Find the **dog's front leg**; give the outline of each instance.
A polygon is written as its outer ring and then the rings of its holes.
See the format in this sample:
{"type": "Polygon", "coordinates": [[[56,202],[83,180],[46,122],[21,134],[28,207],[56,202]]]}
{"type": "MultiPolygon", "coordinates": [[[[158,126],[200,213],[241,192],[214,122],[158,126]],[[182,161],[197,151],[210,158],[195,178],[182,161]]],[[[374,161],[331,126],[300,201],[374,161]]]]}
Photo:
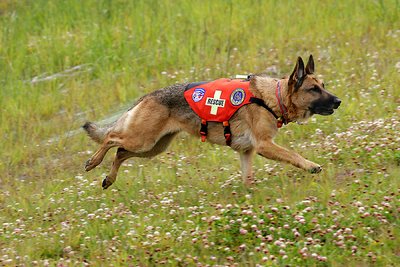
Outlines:
{"type": "Polygon", "coordinates": [[[251,185],[253,182],[252,163],[253,158],[254,154],[254,149],[251,149],[246,151],[240,152],[241,170],[242,174],[242,178],[246,185],[251,185]]]}
{"type": "Polygon", "coordinates": [[[321,166],[304,158],[300,155],[295,152],[287,150],[287,149],[280,146],[276,144],[272,141],[264,141],[260,143],[257,147],[257,153],[265,157],[270,159],[277,160],[289,163],[295,166],[310,172],[311,173],[318,173],[322,170],[321,166]]]}

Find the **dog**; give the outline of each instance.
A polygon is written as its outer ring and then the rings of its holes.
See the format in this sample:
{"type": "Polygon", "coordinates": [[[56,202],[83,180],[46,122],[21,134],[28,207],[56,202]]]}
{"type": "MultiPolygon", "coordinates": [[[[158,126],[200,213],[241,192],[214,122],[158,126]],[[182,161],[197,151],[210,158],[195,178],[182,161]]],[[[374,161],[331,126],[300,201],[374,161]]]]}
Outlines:
{"type": "MultiPolygon", "coordinates": [[[[176,84],[150,93],[140,98],[133,107],[126,112],[117,120],[109,125],[100,127],[93,123],[89,122],[82,126],[89,136],[101,146],[86,163],[85,170],[89,171],[99,165],[110,148],[118,147],[110,172],[102,182],[103,189],[107,188],[115,182],[119,168],[124,161],[132,157],[145,157],[150,158],[164,151],[179,132],[184,131],[196,136],[201,137],[211,143],[221,145],[227,144],[234,150],[239,152],[240,156],[242,178],[246,184],[253,184],[252,159],[256,153],[269,159],[285,162],[312,173],[318,173],[322,170],[321,166],[304,158],[295,152],[286,149],[274,143],[274,138],[282,124],[305,121],[314,114],[325,115],[330,115],[341,105],[341,100],[326,90],[323,83],[314,74],[314,61],[311,54],[305,67],[302,57],[298,57],[295,67],[290,76],[279,79],[268,77],[262,74],[251,75],[241,83],[249,85],[247,91],[235,91],[231,99],[207,98],[208,105],[221,105],[209,113],[215,112],[229,101],[234,105],[242,101],[245,94],[251,94],[253,98],[246,104],[242,104],[226,122],[205,121],[196,114],[184,95],[190,84],[176,84]]],[[[204,96],[203,83],[193,84],[195,91],[191,95],[193,102],[201,100],[204,96]]]]}

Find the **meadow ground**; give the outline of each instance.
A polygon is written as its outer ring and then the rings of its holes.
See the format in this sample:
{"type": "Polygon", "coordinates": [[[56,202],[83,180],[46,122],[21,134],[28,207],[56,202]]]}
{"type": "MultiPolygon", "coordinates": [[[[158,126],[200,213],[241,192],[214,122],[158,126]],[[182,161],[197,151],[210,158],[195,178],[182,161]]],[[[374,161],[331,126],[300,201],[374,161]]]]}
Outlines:
{"type": "Polygon", "coordinates": [[[7,266],[99,266],[157,265],[180,266],[206,265],[267,266],[399,266],[400,122],[400,4],[399,0],[375,1],[183,1],[91,1],[21,1],[7,0],[0,3],[0,264],[7,266]],[[256,186],[247,189],[240,180],[238,155],[228,148],[199,143],[198,139],[181,134],[167,152],[151,160],[133,159],[122,166],[117,182],[107,190],[101,190],[101,181],[111,165],[111,154],[97,169],[84,174],[83,165],[96,147],[79,128],[86,120],[105,121],[129,107],[136,98],[154,90],[177,82],[205,80],[267,70],[272,77],[290,74],[297,56],[307,57],[311,52],[316,60],[316,71],[325,82],[326,87],[342,99],[342,106],[334,115],[327,117],[316,116],[305,125],[288,125],[281,129],[276,141],[323,165],[323,173],[312,175],[290,166],[257,157],[255,164],[256,186]]]}

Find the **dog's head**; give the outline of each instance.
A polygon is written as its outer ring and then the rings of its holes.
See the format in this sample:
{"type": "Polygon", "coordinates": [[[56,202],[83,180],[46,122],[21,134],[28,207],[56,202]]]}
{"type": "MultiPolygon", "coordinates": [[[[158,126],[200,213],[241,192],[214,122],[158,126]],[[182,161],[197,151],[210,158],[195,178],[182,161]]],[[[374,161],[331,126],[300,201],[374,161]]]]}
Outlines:
{"type": "Polygon", "coordinates": [[[314,71],[314,61],[311,54],[305,68],[304,63],[301,57],[299,57],[293,72],[290,76],[288,83],[288,90],[291,103],[295,108],[298,115],[300,115],[300,119],[306,119],[314,114],[325,115],[330,115],[334,113],[334,109],[336,109],[340,106],[341,100],[337,97],[325,89],[323,82],[318,79],[313,75],[314,71]]]}

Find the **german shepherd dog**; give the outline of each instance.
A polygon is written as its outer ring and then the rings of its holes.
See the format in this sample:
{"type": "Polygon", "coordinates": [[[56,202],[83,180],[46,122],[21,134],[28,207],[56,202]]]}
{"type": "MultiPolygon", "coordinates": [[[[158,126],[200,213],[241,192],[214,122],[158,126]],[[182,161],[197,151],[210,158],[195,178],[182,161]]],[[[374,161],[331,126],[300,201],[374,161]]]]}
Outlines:
{"type": "MultiPolygon", "coordinates": [[[[314,61],[311,54],[305,68],[302,57],[298,57],[295,67],[289,78],[285,77],[281,79],[270,78],[263,74],[249,76],[249,89],[252,94],[263,101],[263,105],[257,104],[251,104],[241,107],[229,120],[232,136],[230,145],[232,149],[240,153],[242,178],[246,184],[252,184],[253,180],[252,167],[252,160],[255,153],[269,159],[286,162],[312,173],[318,173],[322,170],[321,166],[304,158],[300,155],[275,144],[273,140],[278,131],[277,117],[282,118],[285,123],[305,121],[315,114],[324,115],[331,115],[339,107],[341,100],[324,88],[324,84],[314,75],[314,61]],[[277,93],[277,85],[281,91],[277,93]]],[[[110,148],[118,147],[110,172],[103,181],[102,186],[104,190],[115,182],[120,165],[130,157],[152,157],[166,150],[171,141],[182,130],[199,137],[199,127],[202,121],[193,111],[185,100],[184,93],[187,84],[176,84],[171,86],[155,91],[140,98],[134,106],[125,113],[116,122],[104,127],[100,127],[88,121],[83,127],[89,136],[101,146],[86,163],[85,170],[89,171],[99,165],[110,148]]],[[[224,131],[221,123],[211,121],[208,125],[207,141],[214,144],[225,145],[224,131]]]]}

